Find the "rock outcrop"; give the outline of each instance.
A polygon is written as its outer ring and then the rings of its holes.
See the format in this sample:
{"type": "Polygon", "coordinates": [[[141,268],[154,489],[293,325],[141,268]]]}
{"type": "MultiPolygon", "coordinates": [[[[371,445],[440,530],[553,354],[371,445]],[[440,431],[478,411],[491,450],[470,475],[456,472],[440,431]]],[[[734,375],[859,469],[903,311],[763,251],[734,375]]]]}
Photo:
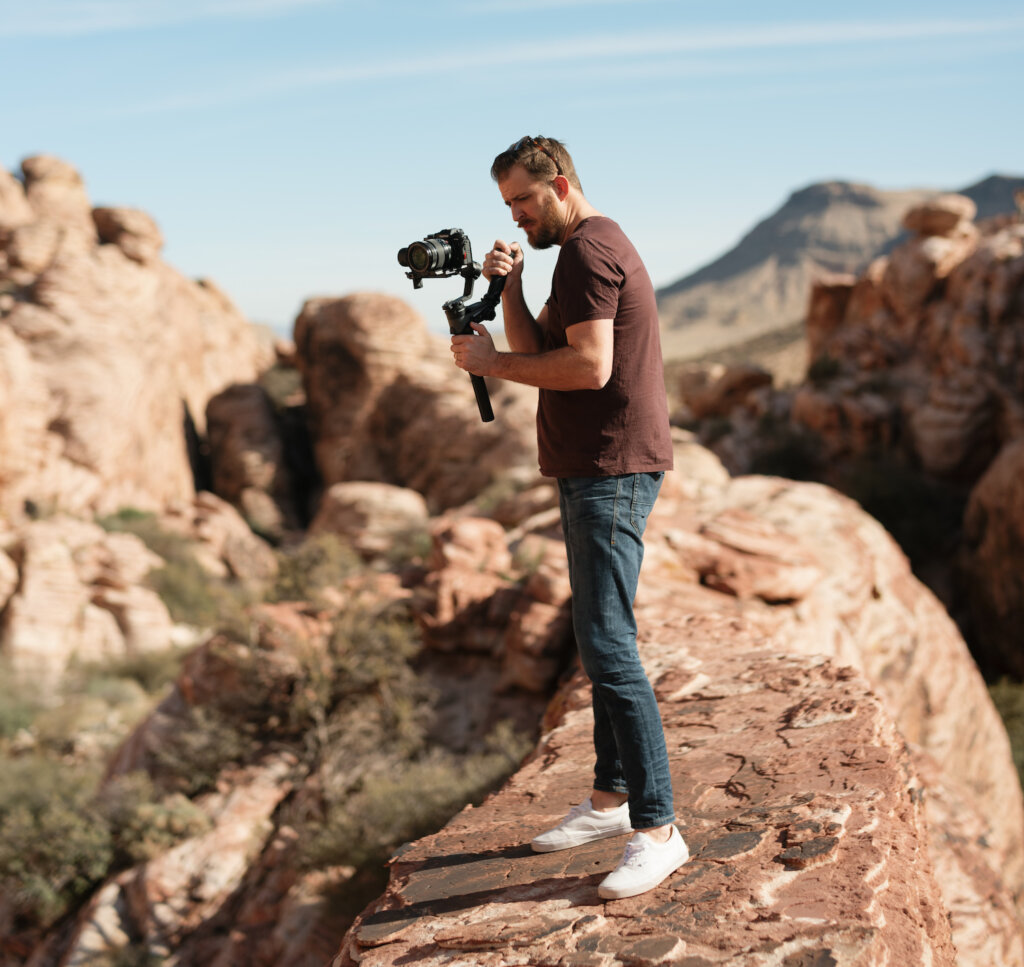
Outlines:
{"type": "Polygon", "coordinates": [[[422,319],[401,300],[367,293],[340,298],[308,300],[296,321],[294,333],[298,363],[303,376],[317,464],[326,487],[344,481],[369,480],[411,488],[422,494],[433,512],[463,505],[513,467],[536,467],[533,402],[536,393],[518,385],[498,382],[490,387],[496,420],[489,424],[480,422],[469,379],[453,368],[446,345],[430,333],[422,319]]]}
{"type": "Polygon", "coordinates": [[[0,537],[0,652],[8,672],[23,680],[27,687],[49,691],[59,683],[70,661],[96,662],[134,653],[166,649],[171,641],[172,622],[168,610],[156,593],[143,585],[148,571],[164,563],[132,534],[108,533],[94,523],[64,517],[34,522],[0,537]]]}
{"type": "Polygon", "coordinates": [[[677,476],[652,515],[638,610],[644,659],[661,702],[680,815],[694,858],[673,878],[643,898],[601,903],[595,885],[618,859],[622,842],[604,842],[565,854],[532,855],[525,843],[587,792],[591,757],[588,686],[577,674],[551,704],[544,734],[535,752],[499,794],[393,858],[389,890],[355,924],[335,964],[445,963],[460,956],[477,964],[787,964],[933,963],[967,965],[1024,963],[1015,903],[1024,881],[1021,795],[1000,723],[963,642],[935,599],[911,577],[905,560],[878,524],[826,487],[753,477],[729,481],[700,448],[683,447],[677,476]]]}
{"type": "Polygon", "coordinates": [[[959,196],[944,196],[906,213],[905,224],[916,234],[888,256],[879,257],[859,279],[838,279],[815,286],[807,322],[811,372],[832,366],[834,375],[800,389],[793,402],[794,419],[819,433],[833,455],[849,454],[891,441],[903,447],[927,473],[976,481],[1003,444],[1024,432],[1024,224],[1009,224],[982,235],[972,221],[973,203],[959,196]]]}
{"type": "MultiPolygon", "coordinates": [[[[711,357],[727,363],[737,351],[756,354],[774,372],[790,374],[785,347],[797,348],[812,284],[826,276],[841,273],[860,273],[869,262],[901,241],[903,228],[933,236],[943,234],[942,221],[923,215],[933,198],[949,198],[936,190],[916,189],[894,191],[845,182],[823,182],[795,191],[778,210],[757,224],[731,250],[701,268],[658,291],[666,361],[711,357]],[[908,208],[922,206],[922,214],[912,226],[901,222],[908,208]]],[[[1014,213],[1014,191],[1024,189],[1024,178],[993,175],[958,192],[981,218],[1014,213]]]]}
{"type": "Polygon", "coordinates": [[[80,175],[66,162],[41,155],[23,162],[23,184],[5,172],[0,180],[0,436],[0,512],[10,517],[58,508],[75,513],[110,512],[126,505],[155,510],[194,496],[194,471],[188,451],[196,433],[203,434],[207,400],[231,383],[252,381],[270,357],[245,319],[211,281],[190,282],[158,258],[163,239],[147,214],[124,208],[92,208],[80,175]]]}
{"type": "Polygon", "coordinates": [[[735,474],[760,470],[826,481],[848,489],[860,499],[890,506],[888,525],[904,531],[909,553],[965,628],[989,674],[1024,674],[1019,645],[1016,571],[1020,561],[1020,512],[1011,481],[1024,429],[1024,222],[1007,215],[973,223],[974,202],[962,196],[943,194],[907,211],[904,223],[911,237],[887,255],[876,258],[860,276],[833,276],[814,285],[807,313],[808,368],[806,380],[793,391],[755,383],[748,366],[685,375],[679,386],[683,402],[675,419],[695,428],[735,474]],[[934,521],[925,522],[914,501],[935,500],[934,521]]]}

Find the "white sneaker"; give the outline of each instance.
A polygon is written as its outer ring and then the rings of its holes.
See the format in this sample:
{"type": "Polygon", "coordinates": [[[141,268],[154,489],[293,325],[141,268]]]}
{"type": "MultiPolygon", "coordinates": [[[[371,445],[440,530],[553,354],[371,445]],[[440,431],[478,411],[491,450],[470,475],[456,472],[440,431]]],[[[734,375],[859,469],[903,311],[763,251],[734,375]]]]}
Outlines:
{"type": "Polygon", "coordinates": [[[630,832],[632,828],[630,822],[627,802],[612,810],[600,811],[593,809],[590,797],[580,804],[573,807],[559,825],[539,835],[532,840],[531,847],[536,852],[548,852],[562,850],[598,840],[630,832]]]}
{"type": "Polygon", "coordinates": [[[645,833],[637,832],[626,845],[622,861],[601,883],[598,888],[599,895],[605,899],[616,899],[630,897],[644,893],[656,887],[689,859],[688,849],[677,828],[673,825],[668,842],[658,843],[645,833]]]}

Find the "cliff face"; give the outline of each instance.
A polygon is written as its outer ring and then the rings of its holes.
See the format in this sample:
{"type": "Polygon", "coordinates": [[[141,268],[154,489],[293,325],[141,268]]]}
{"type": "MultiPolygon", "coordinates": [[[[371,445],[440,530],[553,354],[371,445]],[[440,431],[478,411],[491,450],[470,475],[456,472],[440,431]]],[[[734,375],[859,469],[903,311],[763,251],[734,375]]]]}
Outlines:
{"type": "Polygon", "coordinates": [[[156,224],[143,212],[120,208],[92,208],[80,176],[68,163],[41,155],[23,162],[23,181],[0,171],[0,513],[16,518],[33,511],[111,512],[124,505],[156,510],[194,497],[195,487],[189,447],[203,431],[208,398],[234,381],[251,382],[269,359],[250,325],[212,283],[187,281],[158,257],[163,241],[156,224]]]}
{"type": "Polygon", "coordinates": [[[578,673],[552,702],[538,747],[500,793],[393,857],[389,890],[354,926],[335,964],[445,963],[460,955],[475,964],[843,964],[1020,964],[1024,959],[1014,900],[1023,885],[1021,796],[1000,724],[963,643],[939,604],[909,575],[906,561],[881,529],[848,501],[823,487],[752,477],[730,480],[700,449],[680,444],[678,475],[652,514],[638,611],[643,656],[661,703],[681,823],[694,858],[651,894],[629,900],[601,902],[595,886],[620,857],[622,841],[608,841],[565,853],[533,855],[527,841],[587,793],[591,764],[589,686],[578,673]]]}
{"type": "MultiPolygon", "coordinates": [[[[846,182],[822,182],[794,192],[778,210],[756,225],[733,249],[697,271],[658,291],[666,359],[691,359],[790,329],[804,320],[813,282],[828,274],[861,272],[870,260],[890,249],[903,238],[901,219],[907,209],[941,193],[937,190],[915,189],[894,192],[846,182]]],[[[1024,179],[992,176],[959,192],[975,202],[980,218],[1014,211],[1013,191],[1024,186],[1024,179]]]]}
{"type": "Polygon", "coordinates": [[[766,373],[744,366],[717,373],[691,373],[682,388],[683,403],[676,420],[695,427],[735,473],[772,466],[782,473],[829,481],[886,515],[916,560],[968,633],[988,674],[1024,674],[1019,644],[1024,536],[1019,490],[1024,416],[1024,224],[1012,215],[977,220],[975,202],[963,195],[937,196],[905,213],[906,241],[873,261],[858,275],[837,275],[814,283],[808,304],[806,331],[808,354],[805,377],[794,389],[775,390],[766,373]]]}

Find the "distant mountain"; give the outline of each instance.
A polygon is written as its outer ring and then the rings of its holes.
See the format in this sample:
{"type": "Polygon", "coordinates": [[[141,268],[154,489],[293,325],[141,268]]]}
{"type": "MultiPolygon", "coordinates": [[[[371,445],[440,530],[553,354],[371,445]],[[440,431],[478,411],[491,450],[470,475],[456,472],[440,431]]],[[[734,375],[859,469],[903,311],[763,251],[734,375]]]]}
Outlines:
{"type": "MultiPolygon", "coordinates": [[[[810,185],[793,193],[778,210],[755,226],[734,248],[706,266],[657,292],[666,359],[694,358],[792,327],[803,318],[813,280],[824,273],[860,271],[872,257],[891,246],[901,235],[900,220],[907,209],[940,191],[936,189],[883,190],[861,184],[833,181],[810,185]]],[[[1024,187],[1024,178],[993,175],[957,192],[971,197],[978,206],[978,218],[1015,210],[1013,192],[1024,187]]]]}

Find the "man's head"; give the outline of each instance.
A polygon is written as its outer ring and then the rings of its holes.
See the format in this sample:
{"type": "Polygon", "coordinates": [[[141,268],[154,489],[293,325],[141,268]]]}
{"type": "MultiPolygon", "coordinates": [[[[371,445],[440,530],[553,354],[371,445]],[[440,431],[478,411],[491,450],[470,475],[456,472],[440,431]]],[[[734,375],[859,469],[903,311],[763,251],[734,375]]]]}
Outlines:
{"type": "Polygon", "coordinates": [[[543,249],[562,242],[570,215],[566,202],[572,192],[582,194],[579,180],[570,155],[560,142],[544,137],[524,137],[497,156],[492,165],[491,174],[496,181],[517,225],[524,230],[531,247],[543,249]]]}
{"type": "Polygon", "coordinates": [[[554,139],[541,136],[535,137],[526,136],[520,139],[495,158],[491,168],[492,178],[498,182],[516,165],[521,165],[534,179],[549,182],[559,175],[564,176],[573,187],[582,192],[581,185],[570,154],[562,143],[554,139]]]}

